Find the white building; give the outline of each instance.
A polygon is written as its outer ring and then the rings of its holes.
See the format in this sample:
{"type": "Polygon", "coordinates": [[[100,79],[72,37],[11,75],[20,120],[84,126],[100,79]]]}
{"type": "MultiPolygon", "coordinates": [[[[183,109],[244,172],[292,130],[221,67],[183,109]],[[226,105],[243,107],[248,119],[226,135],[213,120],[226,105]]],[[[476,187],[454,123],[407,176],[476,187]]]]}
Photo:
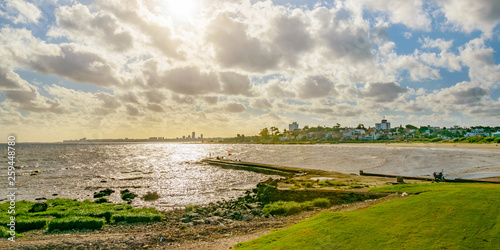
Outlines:
{"type": "Polygon", "coordinates": [[[382,123],[375,123],[375,126],[376,130],[389,130],[391,129],[391,125],[389,121],[388,123],[387,121],[384,116],[384,119],[380,122],[382,123]]]}
{"type": "Polygon", "coordinates": [[[293,132],[294,130],[298,130],[299,128],[299,124],[298,126],[297,122],[293,122],[292,124],[289,124],[289,131],[293,132]]]}

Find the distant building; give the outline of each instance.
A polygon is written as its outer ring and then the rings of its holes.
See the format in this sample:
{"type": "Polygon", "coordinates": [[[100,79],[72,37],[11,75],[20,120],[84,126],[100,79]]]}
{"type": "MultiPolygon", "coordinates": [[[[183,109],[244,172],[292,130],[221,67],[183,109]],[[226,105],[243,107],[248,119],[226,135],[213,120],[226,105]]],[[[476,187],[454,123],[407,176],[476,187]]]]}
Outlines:
{"type": "Polygon", "coordinates": [[[200,134],[200,139],[203,139],[203,134],[200,134]]]}
{"type": "Polygon", "coordinates": [[[197,138],[195,136],[195,132],[192,132],[192,134],[191,138],[193,139],[197,138]]]}
{"type": "Polygon", "coordinates": [[[293,122],[292,124],[289,124],[289,131],[293,132],[294,130],[298,130],[299,128],[299,124],[298,126],[297,122],[293,122]]]}
{"type": "Polygon", "coordinates": [[[382,123],[375,123],[375,126],[376,130],[389,130],[391,129],[391,125],[389,121],[388,123],[387,121],[384,116],[384,119],[380,122],[382,123]]]}
{"type": "Polygon", "coordinates": [[[492,133],[492,136],[495,137],[500,137],[500,131],[498,132],[492,133]]]}
{"type": "Polygon", "coordinates": [[[490,134],[489,133],[484,131],[484,129],[475,129],[470,132],[468,132],[463,136],[466,137],[476,136],[481,137],[488,137],[490,134]]]}

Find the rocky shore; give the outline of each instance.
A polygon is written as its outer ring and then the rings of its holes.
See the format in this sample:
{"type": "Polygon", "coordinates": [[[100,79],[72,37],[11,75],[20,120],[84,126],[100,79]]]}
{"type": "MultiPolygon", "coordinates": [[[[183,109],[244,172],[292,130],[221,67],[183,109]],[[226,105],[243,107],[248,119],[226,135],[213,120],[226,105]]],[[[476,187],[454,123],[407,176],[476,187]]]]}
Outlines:
{"type": "MultiPolygon", "coordinates": [[[[113,248],[136,249],[140,248],[197,249],[227,249],[239,242],[252,239],[276,229],[290,226],[304,219],[315,215],[319,212],[327,210],[343,211],[366,207],[384,200],[395,198],[386,194],[366,193],[368,186],[375,185],[372,178],[355,179],[360,177],[329,172],[314,172],[308,174],[279,180],[270,178],[258,184],[255,189],[246,191],[246,195],[235,200],[218,202],[203,206],[189,206],[183,209],[164,212],[163,221],[155,223],[118,224],[108,225],[97,231],[65,231],[58,233],[50,233],[40,230],[35,230],[24,233],[25,237],[19,238],[15,244],[8,243],[8,249],[102,249],[113,248]],[[297,211],[289,216],[277,216],[265,211],[266,204],[279,201],[303,202],[317,198],[328,199],[329,206],[325,208],[306,206],[304,210],[297,211]],[[327,187],[322,186],[318,178],[335,179],[335,186],[327,187]]],[[[378,183],[386,183],[387,179],[377,178],[378,183]]]]}

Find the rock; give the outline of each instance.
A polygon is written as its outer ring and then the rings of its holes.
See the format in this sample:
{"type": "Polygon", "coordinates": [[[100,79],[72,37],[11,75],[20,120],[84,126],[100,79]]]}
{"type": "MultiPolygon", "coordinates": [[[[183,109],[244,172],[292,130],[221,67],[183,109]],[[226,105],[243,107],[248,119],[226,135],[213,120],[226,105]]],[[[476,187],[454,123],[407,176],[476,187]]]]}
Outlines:
{"type": "Polygon", "coordinates": [[[183,215],[183,217],[194,218],[200,219],[198,218],[202,217],[197,213],[192,211],[193,212],[189,212],[183,215]]]}
{"type": "Polygon", "coordinates": [[[46,211],[48,206],[46,203],[36,203],[27,211],[32,213],[36,212],[39,212],[46,211]]]}
{"type": "Polygon", "coordinates": [[[205,224],[205,221],[203,220],[199,219],[197,220],[193,220],[192,222],[194,225],[205,224]]]}
{"type": "Polygon", "coordinates": [[[246,206],[246,207],[251,210],[254,209],[258,208],[259,206],[259,204],[255,203],[248,203],[244,205],[246,206]]]}
{"type": "Polygon", "coordinates": [[[191,221],[191,219],[189,218],[182,218],[181,221],[183,223],[190,223],[191,221]]]}
{"type": "Polygon", "coordinates": [[[254,208],[256,209],[252,209],[251,212],[253,215],[261,215],[262,214],[262,210],[258,208],[254,208]]]}
{"type": "Polygon", "coordinates": [[[246,214],[245,213],[242,217],[242,220],[245,221],[249,221],[253,219],[253,216],[246,214]]]}
{"type": "Polygon", "coordinates": [[[212,216],[214,217],[209,217],[204,219],[205,224],[216,225],[218,225],[221,221],[225,220],[221,217],[217,216],[212,216]]]}

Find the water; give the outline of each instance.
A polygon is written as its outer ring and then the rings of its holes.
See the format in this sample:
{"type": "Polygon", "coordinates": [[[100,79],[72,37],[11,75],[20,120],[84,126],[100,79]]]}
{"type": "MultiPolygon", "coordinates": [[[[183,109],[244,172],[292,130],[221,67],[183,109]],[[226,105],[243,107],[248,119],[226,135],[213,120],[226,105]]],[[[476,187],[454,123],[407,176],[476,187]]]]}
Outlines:
{"type": "MultiPolygon", "coordinates": [[[[213,144],[147,143],[129,143],[127,144],[17,144],[16,148],[18,200],[33,200],[43,197],[48,199],[58,197],[63,198],[90,199],[95,191],[105,188],[110,188],[116,191],[127,189],[141,196],[149,191],[158,193],[161,198],[152,202],[146,202],[139,199],[134,200],[133,206],[153,206],[162,210],[189,205],[197,205],[241,196],[245,190],[253,188],[259,181],[269,177],[261,174],[239,170],[222,169],[216,166],[200,164],[200,160],[209,156],[227,156],[227,151],[231,151],[232,157],[246,161],[265,163],[304,168],[329,170],[347,173],[359,173],[359,169],[367,172],[427,176],[444,168],[447,177],[478,178],[483,177],[500,176],[499,150],[488,149],[425,148],[342,145],[271,145],[213,144]]],[[[0,149],[0,200],[7,196],[7,153],[5,143],[0,149]]],[[[115,203],[121,201],[118,191],[108,198],[115,203]]]]}

